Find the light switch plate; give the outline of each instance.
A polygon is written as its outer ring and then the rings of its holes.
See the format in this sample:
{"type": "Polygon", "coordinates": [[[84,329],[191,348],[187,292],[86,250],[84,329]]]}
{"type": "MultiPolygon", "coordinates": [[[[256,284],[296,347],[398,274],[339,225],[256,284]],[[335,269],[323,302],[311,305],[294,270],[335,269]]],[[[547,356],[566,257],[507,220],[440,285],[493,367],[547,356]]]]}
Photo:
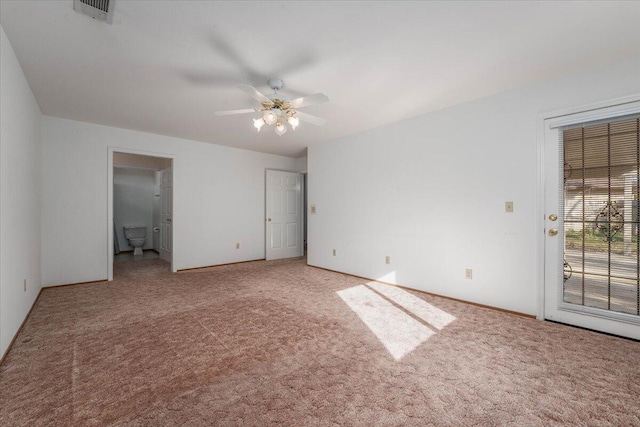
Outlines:
{"type": "Polygon", "coordinates": [[[316,214],[316,205],[312,205],[314,204],[310,205],[310,213],[312,214],[316,214]]]}

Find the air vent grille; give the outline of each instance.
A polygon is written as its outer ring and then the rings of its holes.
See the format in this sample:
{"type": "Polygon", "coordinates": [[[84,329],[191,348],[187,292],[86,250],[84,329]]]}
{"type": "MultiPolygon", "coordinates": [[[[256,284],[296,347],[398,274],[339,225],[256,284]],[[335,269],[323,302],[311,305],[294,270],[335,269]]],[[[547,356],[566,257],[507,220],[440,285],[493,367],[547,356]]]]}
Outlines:
{"type": "Polygon", "coordinates": [[[111,24],[112,19],[114,0],[74,0],[74,10],[98,20],[100,20],[111,24]]]}
{"type": "Polygon", "coordinates": [[[106,13],[108,12],[109,0],[80,0],[80,2],[92,7],[100,10],[106,13]]]}

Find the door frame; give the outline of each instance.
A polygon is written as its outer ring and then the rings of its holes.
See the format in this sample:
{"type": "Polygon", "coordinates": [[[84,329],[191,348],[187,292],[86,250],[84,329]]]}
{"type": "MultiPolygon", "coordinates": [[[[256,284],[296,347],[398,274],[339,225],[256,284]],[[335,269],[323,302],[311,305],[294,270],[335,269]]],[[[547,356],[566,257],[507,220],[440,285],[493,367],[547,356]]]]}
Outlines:
{"type": "Polygon", "coordinates": [[[305,209],[304,202],[306,173],[292,170],[269,168],[265,168],[264,177],[264,201],[263,216],[264,238],[263,237],[265,254],[264,259],[267,260],[268,241],[267,240],[267,199],[268,195],[267,186],[268,185],[267,178],[267,171],[271,171],[293,173],[299,174],[301,177],[301,191],[299,204],[300,212],[299,244],[301,248],[302,256],[304,256],[304,239],[303,232],[305,225],[303,209],[305,209]]]}
{"type": "MultiPolygon", "coordinates": [[[[176,221],[175,202],[175,183],[176,155],[167,153],[149,151],[113,146],[108,146],[107,166],[107,263],[108,281],[113,281],[113,264],[114,256],[113,249],[114,245],[113,224],[113,157],[114,153],[119,153],[134,154],[152,157],[167,158],[171,160],[173,170],[172,187],[173,191],[172,206],[173,217],[172,218],[173,236],[175,237],[176,221]]],[[[172,241],[171,262],[171,272],[176,273],[177,271],[176,260],[175,239],[172,241]]]]}
{"type": "Polygon", "coordinates": [[[538,114],[537,121],[537,165],[536,230],[537,239],[536,244],[536,255],[537,311],[537,319],[545,320],[545,250],[546,228],[547,222],[545,204],[545,190],[546,178],[544,157],[547,138],[551,138],[549,130],[557,127],[595,121],[638,112],[636,104],[640,103],[640,93],[619,98],[546,112],[538,114]]]}

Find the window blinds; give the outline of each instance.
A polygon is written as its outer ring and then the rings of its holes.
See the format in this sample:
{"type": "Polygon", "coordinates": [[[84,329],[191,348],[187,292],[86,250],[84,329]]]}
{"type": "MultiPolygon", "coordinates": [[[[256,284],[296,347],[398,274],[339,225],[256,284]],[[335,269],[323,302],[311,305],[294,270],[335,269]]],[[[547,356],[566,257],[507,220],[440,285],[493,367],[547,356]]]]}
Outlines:
{"type": "Polygon", "coordinates": [[[563,294],[564,302],[630,314],[640,315],[640,242],[638,235],[640,220],[638,207],[640,156],[640,118],[627,118],[566,129],[562,131],[564,162],[564,202],[565,268],[563,294]]]}

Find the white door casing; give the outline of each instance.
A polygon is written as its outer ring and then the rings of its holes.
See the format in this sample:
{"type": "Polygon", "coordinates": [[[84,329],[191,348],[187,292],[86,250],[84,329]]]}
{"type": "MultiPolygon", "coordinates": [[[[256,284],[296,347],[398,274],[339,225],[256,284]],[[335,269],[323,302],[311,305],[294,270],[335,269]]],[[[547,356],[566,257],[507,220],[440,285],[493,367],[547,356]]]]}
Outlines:
{"type": "Polygon", "coordinates": [[[599,109],[592,105],[581,110],[577,109],[572,112],[551,113],[542,118],[544,123],[541,129],[543,141],[542,170],[544,178],[544,249],[543,318],[545,319],[636,339],[640,339],[640,319],[635,316],[569,303],[563,301],[564,249],[564,169],[563,148],[561,138],[561,127],[582,123],[586,123],[640,113],[640,100],[628,99],[599,104],[599,109]],[[558,231],[554,236],[553,230],[558,231]],[[553,215],[558,216],[555,221],[553,215]]]}
{"type": "Polygon", "coordinates": [[[160,171],[160,249],[159,247],[160,258],[170,262],[171,262],[172,256],[171,258],[173,234],[172,213],[173,201],[172,168],[168,168],[160,171]]]}
{"type": "Polygon", "coordinates": [[[153,248],[156,252],[160,253],[160,176],[161,178],[160,170],[154,173],[155,182],[153,199],[152,206],[153,216],[152,225],[152,230],[153,248]]]}
{"type": "Polygon", "coordinates": [[[266,206],[265,213],[266,235],[266,260],[286,258],[303,256],[302,231],[302,174],[298,173],[272,170],[266,170],[266,206]]]}

